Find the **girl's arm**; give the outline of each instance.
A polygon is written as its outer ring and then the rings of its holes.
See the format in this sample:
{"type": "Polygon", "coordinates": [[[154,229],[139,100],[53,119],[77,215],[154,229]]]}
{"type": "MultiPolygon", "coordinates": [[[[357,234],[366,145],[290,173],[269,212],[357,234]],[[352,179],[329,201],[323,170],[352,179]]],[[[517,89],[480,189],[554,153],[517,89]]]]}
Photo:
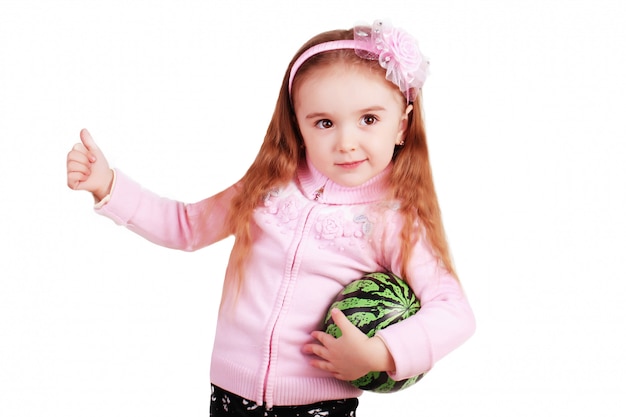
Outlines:
{"type": "MultiPolygon", "coordinates": [[[[422,304],[417,314],[378,332],[377,336],[383,340],[393,358],[396,371],[389,374],[397,381],[421,374],[431,369],[437,361],[461,345],[474,333],[476,324],[472,309],[458,280],[446,270],[434,256],[425,236],[421,236],[413,250],[408,270],[408,276],[402,277],[411,287],[422,304]]],[[[385,249],[391,270],[400,277],[401,261],[398,249],[399,228],[385,238],[385,249]]]]}
{"type": "MultiPolygon", "coordinates": [[[[334,321],[341,328],[342,336],[337,339],[319,330],[311,334],[319,343],[308,343],[303,348],[304,353],[317,355],[310,361],[313,366],[331,373],[338,379],[353,380],[371,371],[386,371],[394,379],[400,381],[423,373],[431,369],[438,360],[459,346],[472,335],[475,329],[474,316],[458,280],[442,267],[433,255],[426,240],[423,236],[413,248],[408,277],[403,277],[411,287],[421,302],[421,308],[417,314],[377,332],[375,337],[369,339],[338,310],[332,312],[334,321]]],[[[402,222],[395,218],[385,222],[387,229],[384,234],[380,250],[383,255],[381,264],[400,277],[401,264],[399,235],[402,222]]]]}
{"type": "Polygon", "coordinates": [[[115,169],[115,179],[111,194],[103,199],[107,202],[102,205],[96,205],[96,212],[112,219],[116,224],[121,225],[138,234],[152,242],[170,248],[191,251],[201,248],[216,242],[228,236],[226,229],[226,222],[231,199],[236,194],[236,186],[231,187],[211,197],[194,204],[187,204],[161,197],[143,188],[120,171],[115,169]]]}
{"type": "Polygon", "coordinates": [[[81,130],[81,143],[77,143],[67,155],[67,185],[74,190],[85,190],[92,193],[96,202],[96,211],[157,244],[172,248],[191,251],[223,239],[228,235],[225,224],[231,199],[236,191],[236,185],[212,197],[195,204],[186,204],[160,197],[143,188],[119,171],[111,170],[103,154],[87,131],[81,130]]]}

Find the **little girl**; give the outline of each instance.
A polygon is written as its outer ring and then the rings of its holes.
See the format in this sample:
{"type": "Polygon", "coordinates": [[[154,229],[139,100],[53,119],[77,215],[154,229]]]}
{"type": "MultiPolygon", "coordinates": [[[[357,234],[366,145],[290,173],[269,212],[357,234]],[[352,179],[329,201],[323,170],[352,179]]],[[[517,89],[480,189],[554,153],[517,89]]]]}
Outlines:
{"type": "Polygon", "coordinates": [[[297,53],[286,71],[272,119],[257,157],[240,181],[218,194],[191,205],[161,198],[140,187],[119,170],[112,170],[87,130],[80,131],[81,143],[76,144],[67,156],[67,179],[69,188],[90,191],[96,200],[96,211],[159,245],[190,251],[197,250],[234,234],[235,240],[226,273],[211,362],[211,416],[354,416],[361,392],[348,382],[372,371],[386,371],[397,381],[421,374],[472,335],[475,326],[473,314],[452,266],[430,168],[419,94],[429,68],[414,39],[403,31],[376,20],[373,26],[326,32],[313,37],[297,53]],[[331,314],[343,333],[338,340],[318,329],[333,298],[350,282],[373,271],[389,271],[404,278],[422,302],[420,312],[367,338],[337,309],[331,314]]]}

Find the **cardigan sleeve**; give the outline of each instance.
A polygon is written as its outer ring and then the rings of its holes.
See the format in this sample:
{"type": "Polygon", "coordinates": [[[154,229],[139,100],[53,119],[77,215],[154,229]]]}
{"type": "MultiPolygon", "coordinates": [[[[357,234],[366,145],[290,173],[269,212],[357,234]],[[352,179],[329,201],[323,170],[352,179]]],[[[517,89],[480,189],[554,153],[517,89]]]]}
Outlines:
{"type": "Polygon", "coordinates": [[[143,188],[119,170],[115,170],[115,180],[110,195],[94,208],[96,212],[111,219],[117,224],[125,227],[152,242],[165,247],[188,251],[192,251],[212,244],[228,236],[225,226],[231,199],[236,194],[236,185],[202,201],[192,204],[187,204],[161,197],[143,188]]]}
{"type": "MultiPolygon", "coordinates": [[[[443,267],[435,257],[425,237],[421,236],[413,249],[406,277],[402,277],[411,287],[421,302],[421,308],[415,315],[378,332],[377,336],[382,338],[394,359],[396,370],[391,376],[398,381],[424,373],[432,368],[437,361],[464,343],[475,332],[475,318],[465,294],[458,280],[443,267]]],[[[392,272],[399,276],[401,263],[398,237],[399,229],[387,234],[384,249],[392,272]]]]}

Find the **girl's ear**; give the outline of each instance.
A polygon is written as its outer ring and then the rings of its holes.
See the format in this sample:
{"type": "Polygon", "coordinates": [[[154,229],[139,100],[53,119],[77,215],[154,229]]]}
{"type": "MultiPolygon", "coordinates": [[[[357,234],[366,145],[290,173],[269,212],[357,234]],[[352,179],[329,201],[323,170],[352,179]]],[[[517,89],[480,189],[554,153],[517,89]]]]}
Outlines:
{"type": "Polygon", "coordinates": [[[396,145],[400,145],[404,144],[404,138],[406,130],[408,126],[408,119],[410,114],[413,109],[413,106],[414,105],[410,104],[406,107],[405,112],[400,121],[399,126],[397,137],[395,141],[396,145]]]}

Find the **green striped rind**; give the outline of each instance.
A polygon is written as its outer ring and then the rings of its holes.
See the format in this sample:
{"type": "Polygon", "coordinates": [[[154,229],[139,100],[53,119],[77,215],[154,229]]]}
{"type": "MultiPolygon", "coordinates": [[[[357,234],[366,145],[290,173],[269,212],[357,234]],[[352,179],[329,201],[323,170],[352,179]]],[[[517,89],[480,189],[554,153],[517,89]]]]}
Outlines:
{"type": "MultiPolygon", "coordinates": [[[[349,320],[369,337],[373,336],[376,332],[413,315],[420,309],[420,302],[410,288],[403,280],[391,273],[376,272],[364,275],[361,279],[354,281],[344,288],[330,307],[324,323],[327,332],[335,337],[341,337],[341,331],[334,323],[329,312],[335,307],[341,310],[349,320]]],[[[353,385],[361,389],[376,392],[395,392],[413,385],[422,378],[424,374],[401,381],[394,381],[386,372],[372,372],[352,382],[353,385]]]]}
{"type": "MultiPolygon", "coordinates": [[[[403,320],[415,314],[420,308],[420,302],[407,284],[392,273],[369,273],[359,280],[354,281],[344,288],[330,308],[325,320],[326,325],[332,324],[330,310],[336,308],[341,309],[350,321],[371,337],[378,331],[392,324],[403,320]]],[[[336,337],[340,336],[340,330],[333,328],[331,333],[336,337]]]]}
{"type": "Polygon", "coordinates": [[[421,380],[424,374],[400,381],[395,381],[385,372],[371,372],[356,380],[350,382],[359,389],[380,393],[389,393],[399,391],[409,387],[421,380]]]}

